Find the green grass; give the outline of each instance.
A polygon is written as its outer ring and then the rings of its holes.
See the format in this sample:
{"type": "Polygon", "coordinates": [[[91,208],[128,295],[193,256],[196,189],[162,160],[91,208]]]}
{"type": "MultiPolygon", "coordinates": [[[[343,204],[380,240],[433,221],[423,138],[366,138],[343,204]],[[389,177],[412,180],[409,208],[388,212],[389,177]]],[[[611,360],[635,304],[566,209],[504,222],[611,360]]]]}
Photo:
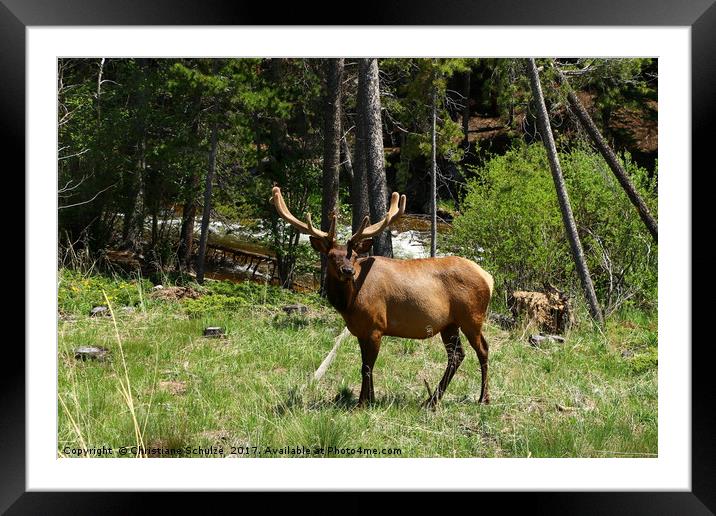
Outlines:
{"type": "Polygon", "coordinates": [[[376,404],[366,409],[355,408],[360,386],[360,351],[354,337],[346,339],[332,365],[320,382],[311,382],[312,374],[329,351],[343,326],[340,316],[314,296],[296,295],[259,285],[235,287],[225,283],[209,282],[200,301],[161,301],[152,299],[145,281],[82,276],[62,270],[60,283],[58,441],[58,455],[67,456],[65,448],[134,446],[141,441],[148,448],[206,448],[215,454],[248,456],[273,448],[275,457],[286,447],[305,447],[325,456],[369,456],[335,452],[335,448],[399,448],[403,457],[651,457],[657,454],[657,348],[656,317],[627,312],[611,318],[603,332],[585,324],[568,333],[565,343],[534,348],[527,344],[523,329],[507,332],[489,324],[485,332],[490,345],[490,406],[477,405],[481,380],[477,358],[463,337],[467,355],[436,412],[420,408],[426,394],[423,378],[434,388],[445,370],[446,356],[440,339],[420,341],[385,337],[375,369],[376,404]],[[101,283],[112,303],[117,330],[111,317],[88,317],[88,312],[95,300],[95,285],[101,283]],[[87,344],[111,349],[111,362],[76,361],[73,349],[87,344]],[[298,302],[310,306],[309,314],[287,316],[279,307],[298,302]],[[223,326],[227,338],[213,339],[201,337],[206,326],[223,326]],[[122,301],[135,306],[133,311],[122,310],[122,301]],[[233,299],[229,302],[212,303],[212,297],[233,299]]]}

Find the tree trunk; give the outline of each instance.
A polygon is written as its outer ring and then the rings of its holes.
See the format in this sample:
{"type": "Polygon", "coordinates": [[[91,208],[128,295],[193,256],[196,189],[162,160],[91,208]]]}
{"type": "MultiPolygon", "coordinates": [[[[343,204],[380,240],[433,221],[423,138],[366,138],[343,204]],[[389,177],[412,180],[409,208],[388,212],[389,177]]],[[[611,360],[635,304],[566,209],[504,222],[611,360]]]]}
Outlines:
{"type": "Polygon", "coordinates": [[[141,59],[139,67],[140,73],[143,77],[137,92],[135,103],[135,129],[137,137],[137,162],[134,174],[133,189],[131,200],[128,206],[128,210],[125,214],[124,239],[122,248],[139,251],[142,241],[144,226],[145,200],[146,148],[146,116],[147,106],[145,77],[147,70],[147,60],[141,59]]]}
{"type": "Polygon", "coordinates": [[[436,87],[433,79],[433,84],[431,90],[431,102],[432,106],[431,115],[431,200],[431,245],[430,256],[435,258],[436,254],[437,234],[437,176],[436,149],[436,126],[437,110],[436,87]]]}
{"type": "MultiPolygon", "coordinates": [[[[369,194],[369,205],[371,222],[374,223],[384,218],[387,212],[387,189],[385,171],[379,83],[379,73],[377,59],[373,58],[364,58],[360,60],[359,73],[359,93],[357,110],[361,112],[361,120],[364,127],[362,132],[364,149],[366,174],[369,194]]],[[[392,241],[390,231],[387,230],[373,238],[373,253],[376,255],[392,257],[392,241]]]]}
{"type": "Polygon", "coordinates": [[[464,104],[462,110],[462,127],[464,136],[463,143],[463,147],[466,151],[469,147],[469,142],[468,138],[470,109],[469,101],[470,97],[471,75],[471,69],[464,73],[463,82],[463,88],[464,104]]]}
{"type": "MultiPolygon", "coordinates": [[[[178,252],[179,263],[180,269],[184,269],[188,272],[191,268],[191,256],[193,251],[194,235],[194,223],[196,216],[196,205],[193,199],[193,194],[191,194],[191,200],[189,200],[189,193],[184,202],[182,213],[182,224],[180,232],[180,242],[178,252]]],[[[193,174],[192,179],[192,184],[189,188],[193,189],[194,183],[194,179],[196,179],[196,185],[198,188],[198,176],[193,174]]]]}
{"type": "Polygon", "coordinates": [[[345,173],[349,183],[352,185],[354,175],[350,151],[345,134],[341,139],[342,158],[342,162],[345,173]]]}
{"type": "MultiPolygon", "coordinates": [[[[282,287],[288,289],[292,287],[294,278],[296,257],[295,251],[299,236],[295,229],[291,227],[287,228],[285,233],[278,229],[280,222],[275,210],[271,210],[271,221],[275,238],[275,245],[277,266],[276,270],[282,287]]],[[[285,180],[284,164],[290,159],[284,140],[286,132],[285,122],[281,117],[274,116],[270,119],[269,128],[269,169],[272,180],[280,183],[285,180]]],[[[282,58],[271,58],[269,64],[268,75],[275,84],[279,84],[285,72],[282,58]]],[[[295,191],[287,192],[286,201],[291,207],[291,197],[298,198],[302,192],[295,191]]],[[[299,213],[303,211],[295,209],[299,213]]]]}
{"type": "Polygon", "coordinates": [[[96,103],[97,121],[98,129],[101,128],[101,87],[103,80],[103,74],[105,62],[105,58],[101,58],[98,66],[99,68],[97,81],[96,98],[96,103]]]}
{"type": "Polygon", "coordinates": [[[151,210],[152,222],[151,239],[150,248],[155,249],[158,243],[159,232],[158,221],[158,210],[154,202],[151,210]]]}
{"type": "Polygon", "coordinates": [[[124,219],[123,236],[123,241],[122,248],[137,251],[140,249],[143,235],[144,223],[145,199],[144,201],[145,192],[144,177],[146,168],[145,151],[145,138],[143,133],[140,140],[137,144],[137,163],[133,179],[133,189],[124,219]]]}
{"type": "MultiPolygon", "coordinates": [[[[189,184],[186,188],[182,213],[182,224],[180,232],[180,240],[178,251],[179,269],[184,268],[187,272],[191,270],[191,257],[193,252],[194,240],[194,226],[196,215],[196,196],[200,186],[199,170],[192,168],[189,184]]],[[[198,143],[200,138],[200,129],[201,95],[195,99],[195,117],[192,124],[192,133],[198,143]]]]}
{"type": "MultiPolygon", "coordinates": [[[[341,124],[341,86],[344,63],[344,59],[326,59],[326,91],[324,101],[324,111],[323,115],[324,129],[323,175],[322,179],[323,187],[322,197],[321,230],[328,231],[332,215],[337,210],[339,187],[341,124]]],[[[326,256],[321,254],[321,295],[325,295],[326,256]]]]}
{"type": "Polygon", "coordinates": [[[364,115],[362,107],[367,101],[364,97],[367,91],[363,84],[365,80],[359,70],[359,85],[357,93],[356,120],[356,134],[354,150],[353,171],[353,179],[351,185],[352,227],[354,234],[358,229],[365,216],[370,215],[367,173],[366,154],[366,141],[364,115]]]}
{"type": "Polygon", "coordinates": [[[643,201],[614,152],[607,143],[605,139],[579,100],[576,94],[571,88],[561,71],[557,70],[557,75],[559,82],[568,88],[568,100],[578,118],[590,136],[611,169],[655,241],[658,243],[658,224],[643,201]]]}
{"type": "Polygon", "coordinates": [[[211,136],[211,144],[209,156],[208,169],[205,185],[204,199],[199,246],[199,251],[197,259],[197,272],[196,279],[199,284],[203,284],[204,280],[205,258],[208,239],[208,231],[210,219],[211,203],[213,180],[215,172],[218,134],[218,124],[217,115],[218,99],[216,99],[213,108],[214,121],[212,121],[211,136]]]}
{"type": "Polygon", "coordinates": [[[538,71],[534,59],[530,58],[527,62],[527,66],[530,77],[532,91],[537,110],[538,125],[549,159],[550,166],[559,202],[566,233],[569,241],[572,253],[588,303],[592,317],[603,325],[603,316],[599,306],[581,245],[563,177],[541,87],[538,71]]]}

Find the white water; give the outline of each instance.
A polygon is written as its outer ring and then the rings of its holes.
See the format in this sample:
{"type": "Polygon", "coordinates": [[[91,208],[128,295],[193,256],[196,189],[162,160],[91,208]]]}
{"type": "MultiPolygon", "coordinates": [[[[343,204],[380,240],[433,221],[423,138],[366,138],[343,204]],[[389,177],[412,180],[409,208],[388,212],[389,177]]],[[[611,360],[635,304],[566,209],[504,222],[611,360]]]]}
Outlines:
{"type": "MultiPolygon", "coordinates": [[[[259,221],[250,228],[237,223],[228,224],[221,221],[211,221],[209,227],[209,234],[220,238],[229,244],[234,243],[238,246],[249,241],[259,241],[270,235],[265,221],[259,221]]],[[[394,229],[391,233],[394,257],[400,259],[425,258],[430,256],[430,236],[428,231],[409,230],[398,233],[394,229]]],[[[350,224],[338,227],[338,242],[345,242],[352,233],[350,224]]],[[[167,223],[178,229],[181,225],[181,219],[177,218],[168,220],[167,223]]],[[[301,234],[299,238],[300,243],[310,245],[309,236],[301,234]]],[[[201,219],[197,218],[195,222],[195,234],[199,236],[201,219]]],[[[448,254],[438,252],[438,256],[444,256],[448,254]]]]}

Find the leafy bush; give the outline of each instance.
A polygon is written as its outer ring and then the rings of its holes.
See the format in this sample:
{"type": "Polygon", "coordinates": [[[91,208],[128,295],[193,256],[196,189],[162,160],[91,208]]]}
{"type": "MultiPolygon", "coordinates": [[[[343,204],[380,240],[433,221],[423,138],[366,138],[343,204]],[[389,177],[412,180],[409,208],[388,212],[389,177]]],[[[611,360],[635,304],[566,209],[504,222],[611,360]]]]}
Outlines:
{"type": "Polygon", "coordinates": [[[648,371],[656,370],[658,367],[658,349],[655,347],[650,347],[642,352],[636,354],[628,359],[628,364],[632,372],[636,374],[641,374],[648,371]]]}
{"type": "MultiPolygon", "coordinates": [[[[475,178],[469,181],[460,216],[455,218],[452,232],[445,237],[447,246],[454,252],[474,259],[494,275],[499,297],[514,289],[537,289],[547,282],[575,293],[581,290],[565,232],[546,153],[540,144],[519,146],[473,170],[475,178]]],[[[657,249],[635,210],[601,156],[589,150],[577,149],[561,154],[560,158],[573,212],[597,294],[608,312],[625,304],[635,304],[642,308],[654,308],[656,304],[657,278],[657,249]]],[[[623,165],[652,211],[656,215],[656,188],[650,182],[645,171],[633,164],[628,156],[623,156],[623,165]]]]}
{"type": "MultiPolygon", "coordinates": [[[[241,299],[241,302],[247,304],[281,306],[287,304],[296,303],[296,295],[289,290],[273,285],[264,284],[248,281],[237,283],[229,281],[213,281],[206,284],[209,295],[222,295],[241,299]]],[[[321,302],[316,295],[301,295],[301,303],[320,304],[321,302]]]]}
{"type": "Polygon", "coordinates": [[[196,299],[185,299],[183,302],[185,312],[191,317],[200,317],[206,314],[214,313],[218,312],[235,310],[239,308],[250,304],[245,298],[228,296],[222,294],[206,295],[196,299]]]}

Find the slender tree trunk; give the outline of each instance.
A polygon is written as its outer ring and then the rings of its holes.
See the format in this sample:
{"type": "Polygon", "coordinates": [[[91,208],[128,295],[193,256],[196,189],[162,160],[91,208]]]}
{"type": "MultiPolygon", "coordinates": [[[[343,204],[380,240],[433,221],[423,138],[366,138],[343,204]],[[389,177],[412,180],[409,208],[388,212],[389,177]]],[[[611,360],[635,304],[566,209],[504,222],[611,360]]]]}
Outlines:
{"type": "MultiPolygon", "coordinates": [[[[279,231],[279,220],[275,210],[271,210],[271,222],[274,233],[277,265],[276,269],[279,277],[279,281],[282,287],[288,289],[292,287],[295,264],[295,243],[298,237],[294,228],[290,227],[285,232],[279,231]]],[[[287,158],[283,140],[285,132],[284,121],[280,118],[275,116],[270,119],[269,130],[269,167],[270,177],[275,181],[281,183],[285,177],[283,165],[287,158]]],[[[269,62],[268,76],[275,84],[279,84],[284,73],[282,59],[272,58],[269,62]]],[[[287,192],[286,199],[287,203],[291,204],[290,197],[299,196],[299,191],[287,192]]]]}
{"type": "MultiPolygon", "coordinates": [[[[365,151],[366,175],[368,183],[370,216],[372,224],[385,217],[387,210],[387,189],[385,171],[379,83],[379,73],[377,59],[373,58],[362,58],[359,64],[359,103],[356,109],[362,112],[361,119],[364,126],[363,130],[365,151]]],[[[373,238],[373,253],[376,255],[392,257],[392,241],[390,231],[385,231],[373,238]]]]}
{"type": "Polygon", "coordinates": [[[203,284],[204,280],[205,258],[208,239],[208,232],[210,220],[211,202],[214,173],[215,175],[218,132],[218,121],[216,117],[217,113],[218,99],[216,99],[212,109],[214,117],[211,130],[211,144],[208,163],[208,168],[205,185],[204,198],[204,202],[201,225],[201,229],[199,245],[199,251],[197,259],[197,272],[196,279],[199,284],[203,284]]]}
{"type": "Polygon", "coordinates": [[[433,80],[431,91],[431,102],[432,106],[431,113],[431,203],[431,248],[430,253],[431,257],[436,257],[437,233],[437,174],[436,151],[436,123],[437,113],[436,87],[433,80]]]}
{"type": "Polygon", "coordinates": [[[158,215],[156,205],[156,203],[153,203],[152,212],[151,214],[152,218],[151,242],[150,246],[153,250],[157,246],[159,234],[158,219],[158,215]]]}
{"type": "Polygon", "coordinates": [[[598,303],[577,230],[561,169],[541,87],[538,71],[534,59],[530,58],[527,62],[532,91],[537,110],[538,125],[549,159],[550,166],[562,214],[563,221],[573,256],[587,300],[592,317],[601,324],[603,323],[603,316],[598,303]]]}
{"type": "Polygon", "coordinates": [[[342,160],[344,171],[349,183],[352,185],[354,174],[352,163],[350,150],[345,135],[341,139],[342,160]]]}
{"type": "Polygon", "coordinates": [[[105,58],[101,58],[98,66],[99,68],[97,82],[96,96],[97,106],[96,110],[97,112],[97,116],[98,128],[102,127],[101,126],[101,87],[103,80],[103,74],[105,62],[105,58]]]}
{"type": "Polygon", "coordinates": [[[124,239],[123,248],[129,249],[135,251],[140,249],[142,240],[144,227],[145,197],[145,183],[146,160],[145,156],[146,148],[145,137],[142,130],[141,138],[137,145],[137,164],[134,173],[134,178],[133,191],[127,212],[125,214],[123,235],[124,239]]]}
{"type": "MultiPolygon", "coordinates": [[[[469,136],[470,100],[471,78],[472,69],[464,73],[463,84],[464,105],[462,111],[462,127],[464,135],[462,146],[465,156],[470,149],[469,136]]],[[[455,181],[454,192],[454,207],[455,211],[459,211],[460,207],[460,198],[462,194],[463,186],[467,182],[463,172],[463,168],[461,164],[454,164],[454,177],[455,181]]],[[[463,156],[463,161],[466,159],[463,156]]]]}
{"type": "MultiPolygon", "coordinates": [[[[326,59],[326,92],[324,100],[324,143],[323,166],[323,184],[321,230],[328,231],[332,214],[336,212],[338,203],[340,163],[341,117],[341,86],[344,64],[344,59],[326,59]]],[[[326,256],[321,254],[321,295],[325,295],[326,256]]]]}
{"type": "MultiPolygon", "coordinates": [[[[184,268],[187,272],[191,270],[191,261],[194,245],[194,226],[197,208],[196,203],[196,197],[200,187],[200,179],[199,170],[193,167],[190,173],[189,185],[186,187],[185,191],[182,214],[182,223],[180,233],[180,241],[178,251],[178,256],[180,269],[184,268]]],[[[197,142],[199,141],[201,102],[200,94],[195,100],[195,117],[192,124],[192,132],[197,142]]]]}
{"type": "Polygon", "coordinates": [[[463,147],[466,151],[469,146],[468,134],[469,130],[469,125],[470,107],[469,103],[470,97],[471,75],[471,69],[464,73],[463,82],[463,88],[464,104],[462,110],[462,127],[464,136],[463,143],[463,147]]]}
{"type": "Polygon", "coordinates": [[[352,229],[354,233],[357,231],[364,217],[370,215],[367,173],[366,152],[366,130],[364,119],[365,115],[362,106],[367,103],[366,97],[367,89],[364,85],[365,79],[359,69],[359,85],[357,95],[356,120],[356,134],[354,152],[353,169],[354,173],[351,188],[352,220],[352,229]]]}
{"type": "Polygon", "coordinates": [[[642,199],[613,151],[582,104],[574,91],[569,85],[567,80],[561,72],[557,69],[557,76],[561,84],[565,85],[568,90],[568,100],[578,118],[590,136],[614,174],[649,231],[655,242],[658,242],[658,223],[642,199]]]}
{"type": "MultiPolygon", "coordinates": [[[[137,161],[134,175],[132,199],[125,214],[124,241],[123,247],[135,251],[140,249],[144,232],[146,161],[146,133],[147,87],[142,76],[135,103],[136,115],[135,127],[137,138],[137,161]]],[[[148,60],[140,59],[139,71],[143,77],[147,72],[148,60]]]]}
{"type": "MultiPolygon", "coordinates": [[[[196,205],[194,201],[194,193],[186,195],[183,206],[182,213],[182,223],[180,231],[180,243],[178,253],[180,268],[184,268],[188,272],[191,268],[191,256],[193,251],[194,237],[194,223],[196,216],[196,205]]],[[[198,188],[198,175],[192,171],[192,181],[190,186],[188,187],[194,191],[194,187],[198,188]]]]}

